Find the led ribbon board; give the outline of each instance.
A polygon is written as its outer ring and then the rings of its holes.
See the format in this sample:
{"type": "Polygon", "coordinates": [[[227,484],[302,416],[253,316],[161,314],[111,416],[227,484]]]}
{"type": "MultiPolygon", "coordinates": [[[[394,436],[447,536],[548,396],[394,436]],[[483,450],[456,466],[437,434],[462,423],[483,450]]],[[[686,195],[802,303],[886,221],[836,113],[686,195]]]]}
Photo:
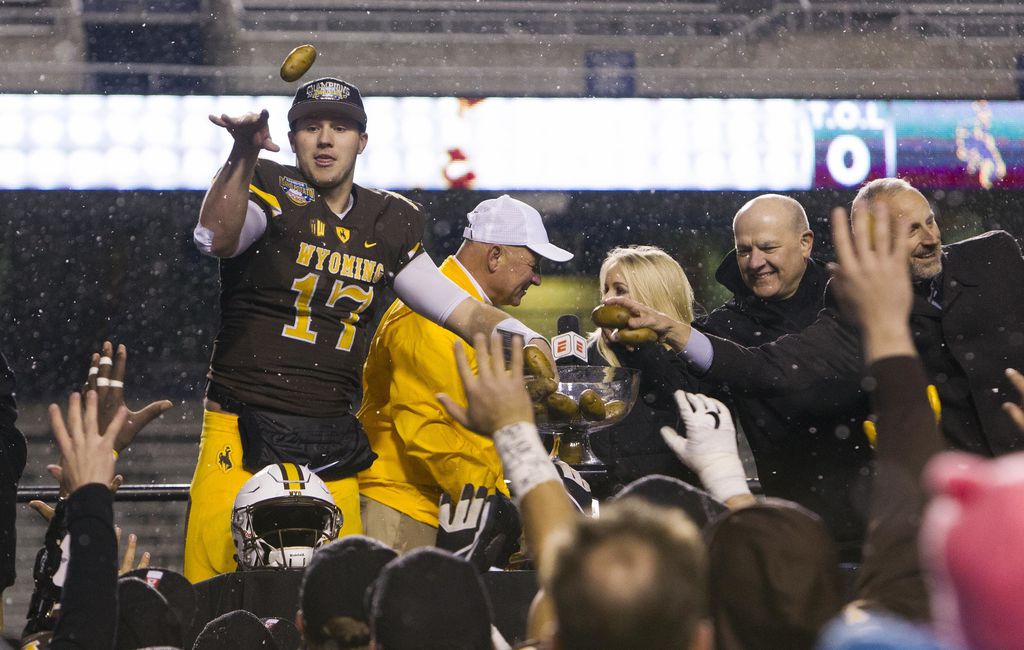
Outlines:
{"type": "MultiPolygon", "coordinates": [[[[1018,188],[1024,186],[1024,102],[918,101],[836,101],[773,99],[644,99],[490,98],[484,99],[367,97],[369,145],[357,164],[356,182],[389,189],[568,190],[803,190],[824,187],[854,187],[871,178],[900,174],[921,188],[1018,188]]],[[[238,115],[263,108],[270,110],[272,136],[283,152],[264,155],[284,163],[294,162],[287,141],[289,96],[154,96],[29,95],[0,95],[0,189],[205,189],[231,148],[230,136],[207,120],[208,114],[238,115]]]]}

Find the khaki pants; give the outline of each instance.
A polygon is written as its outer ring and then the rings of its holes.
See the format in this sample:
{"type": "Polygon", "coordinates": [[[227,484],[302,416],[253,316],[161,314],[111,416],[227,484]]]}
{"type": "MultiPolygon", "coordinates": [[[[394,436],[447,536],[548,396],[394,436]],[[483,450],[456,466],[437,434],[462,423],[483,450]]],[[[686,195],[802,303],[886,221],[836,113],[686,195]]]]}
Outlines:
{"type": "Polygon", "coordinates": [[[437,529],[427,524],[420,522],[397,510],[364,495],[360,495],[360,509],[364,535],[378,540],[393,548],[401,555],[418,547],[435,546],[437,529]]]}

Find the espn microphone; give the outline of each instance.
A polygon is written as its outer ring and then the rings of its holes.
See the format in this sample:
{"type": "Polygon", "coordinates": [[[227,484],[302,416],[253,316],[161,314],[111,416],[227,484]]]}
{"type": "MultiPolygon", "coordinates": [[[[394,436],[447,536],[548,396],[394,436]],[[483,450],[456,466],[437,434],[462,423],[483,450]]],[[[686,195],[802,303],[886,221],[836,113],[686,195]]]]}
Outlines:
{"type": "Polygon", "coordinates": [[[574,315],[562,315],[557,322],[558,334],[552,338],[551,343],[552,352],[558,366],[587,364],[586,340],[579,332],[579,318],[574,315]]]}

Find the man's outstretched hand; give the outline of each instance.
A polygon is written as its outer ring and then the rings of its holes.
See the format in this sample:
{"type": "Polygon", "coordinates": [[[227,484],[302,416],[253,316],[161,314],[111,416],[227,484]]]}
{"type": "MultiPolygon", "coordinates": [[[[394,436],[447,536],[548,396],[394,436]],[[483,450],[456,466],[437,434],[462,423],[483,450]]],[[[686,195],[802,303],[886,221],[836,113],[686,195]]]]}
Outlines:
{"type": "Polygon", "coordinates": [[[236,146],[240,146],[257,152],[262,149],[274,152],[280,151],[280,147],[272,141],[269,128],[269,112],[265,109],[258,113],[251,112],[242,116],[214,115],[208,115],[211,122],[227,130],[235,140],[236,146]]]}

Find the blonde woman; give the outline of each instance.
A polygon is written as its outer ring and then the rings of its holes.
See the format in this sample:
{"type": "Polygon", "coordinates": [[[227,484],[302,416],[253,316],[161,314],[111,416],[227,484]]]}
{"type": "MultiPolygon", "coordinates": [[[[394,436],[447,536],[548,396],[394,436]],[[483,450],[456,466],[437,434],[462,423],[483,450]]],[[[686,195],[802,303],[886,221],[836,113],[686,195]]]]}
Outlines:
{"type": "MultiPolygon", "coordinates": [[[[672,395],[676,389],[696,390],[696,382],[686,374],[684,365],[668,347],[657,343],[629,347],[613,341],[609,330],[597,329],[589,337],[589,364],[636,368],[641,371],[641,382],[638,400],[628,416],[619,424],[593,434],[591,441],[595,453],[607,463],[613,480],[612,491],[640,477],[652,474],[664,474],[677,477],[699,485],[695,475],[683,466],[662,440],[659,431],[662,426],[679,427],[678,414],[672,395]]],[[[694,319],[694,298],[690,282],[680,265],[663,250],[655,246],[635,245],[614,248],[607,255],[599,272],[602,299],[625,295],[682,322],[689,323],[694,319]]]]}

